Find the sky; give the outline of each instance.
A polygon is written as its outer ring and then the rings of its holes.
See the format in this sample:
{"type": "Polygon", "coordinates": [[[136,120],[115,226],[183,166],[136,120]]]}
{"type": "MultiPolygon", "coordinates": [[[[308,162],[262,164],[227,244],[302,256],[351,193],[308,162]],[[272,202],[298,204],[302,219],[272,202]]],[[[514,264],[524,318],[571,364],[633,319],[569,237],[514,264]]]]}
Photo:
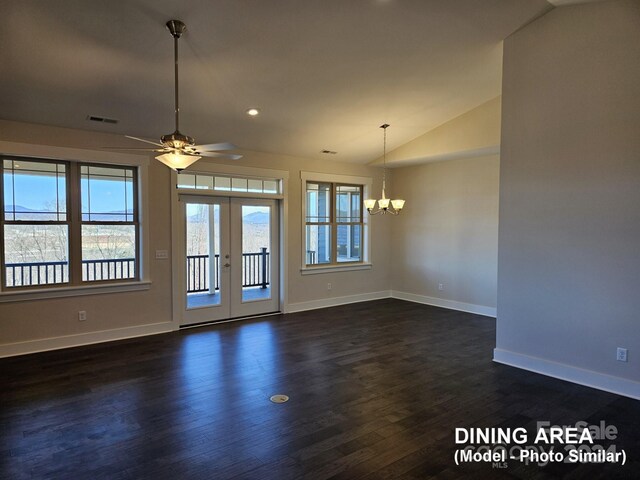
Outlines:
{"type": "MultiPolygon", "coordinates": [[[[4,207],[14,205],[14,184],[15,186],[15,205],[37,211],[54,211],[56,198],[58,194],[63,205],[65,197],[65,188],[64,181],[58,182],[58,193],[56,187],[56,179],[54,175],[34,175],[23,172],[12,176],[10,172],[4,172],[4,207]]],[[[89,191],[90,193],[90,205],[92,213],[121,212],[132,208],[133,187],[130,181],[126,186],[122,179],[112,180],[92,177],[90,189],[86,189],[89,183],[85,180],[81,180],[83,212],[86,212],[89,206],[89,191]]],[[[243,216],[260,211],[265,211],[266,207],[254,206],[243,206],[243,216]]],[[[195,215],[197,204],[187,204],[187,215],[195,215]]]]}
{"type": "MultiPolygon", "coordinates": [[[[4,178],[4,207],[14,205],[14,185],[15,187],[15,205],[38,211],[54,211],[56,199],[59,194],[61,202],[64,202],[65,192],[65,186],[63,181],[57,182],[55,176],[35,175],[25,173],[13,175],[5,171],[4,178]],[[58,190],[55,183],[59,183],[58,190]]],[[[133,188],[131,182],[127,185],[127,192],[125,197],[125,182],[121,180],[92,179],[90,187],[91,197],[91,210],[96,213],[105,212],[123,211],[132,207],[133,188]]],[[[82,180],[82,186],[83,212],[88,209],[87,180],[82,180]]]]}

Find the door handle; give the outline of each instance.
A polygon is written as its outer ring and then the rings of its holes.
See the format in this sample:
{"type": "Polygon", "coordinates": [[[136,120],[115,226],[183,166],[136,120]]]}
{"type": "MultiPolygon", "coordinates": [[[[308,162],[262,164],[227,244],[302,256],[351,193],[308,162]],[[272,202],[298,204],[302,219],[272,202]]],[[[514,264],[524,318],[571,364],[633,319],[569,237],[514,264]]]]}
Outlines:
{"type": "Polygon", "coordinates": [[[224,267],[230,267],[230,263],[226,263],[225,262],[224,267]]]}

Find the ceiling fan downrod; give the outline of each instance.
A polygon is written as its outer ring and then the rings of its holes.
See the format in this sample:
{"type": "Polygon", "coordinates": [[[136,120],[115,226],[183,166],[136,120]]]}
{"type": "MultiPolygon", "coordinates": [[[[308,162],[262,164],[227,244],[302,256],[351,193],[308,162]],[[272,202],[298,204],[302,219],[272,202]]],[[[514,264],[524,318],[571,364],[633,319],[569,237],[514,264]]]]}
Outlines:
{"type": "Polygon", "coordinates": [[[191,137],[184,135],[179,132],[179,73],[178,50],[178,40],[186,30],[186,26],[181,20],[171,20],[166,23],[167,27],[174,39],[174,59],[175,81],[174,97],[175,101],[175,131],[171,134],[164,135],[160,138],[162,143],[172,148],[179,149],[185,146],[194,145],[196,141],[191,137]]]}

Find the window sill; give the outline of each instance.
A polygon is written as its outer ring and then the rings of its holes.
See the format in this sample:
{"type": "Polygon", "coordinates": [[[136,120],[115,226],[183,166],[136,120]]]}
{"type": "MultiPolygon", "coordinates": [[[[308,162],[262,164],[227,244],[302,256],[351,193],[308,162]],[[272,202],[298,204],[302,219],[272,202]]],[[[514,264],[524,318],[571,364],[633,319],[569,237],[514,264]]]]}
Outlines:
{"type": "Polygon", "coordinates": [[[323,266],[315,267],[304,267],[300,269],[302,275],[309,275],[340,272],[347,271],[352,271],[369,270],[373,267],[371,263],[357,263],[359,264],[336,265],[323,266]]]}
{"type": "Polygon", "coordinates": [[[62,287],[39,289],[35,289],[12,291],[6,291],[0,292],[0,303],[46,299],[54,299],[66,297],[71,297],[87,295],[107,294],[124,292],[150,290],[152,281],[147,280],[140,281],[105,284],[62,287]]]}

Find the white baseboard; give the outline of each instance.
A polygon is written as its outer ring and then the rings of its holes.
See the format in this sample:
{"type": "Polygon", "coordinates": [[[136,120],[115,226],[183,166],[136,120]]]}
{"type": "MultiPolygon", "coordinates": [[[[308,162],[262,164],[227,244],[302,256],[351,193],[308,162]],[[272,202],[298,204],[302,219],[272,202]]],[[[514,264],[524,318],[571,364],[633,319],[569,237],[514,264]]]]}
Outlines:
{"type": "Polygon", "coordinates": [[[121,328],[117,329],[93,332],[57,337],[0,345],[0,358],[27,354],[99,343],[138,337],[157,334],[166,333],[175,330],[171,322],[153,324],[121,328]]]}
{"type": "Polygon", "coordinates": [[[523,369],[555,378],[620,395],[640,400],[640,383],[619,377],[600,373],[536,357],[496,348],[494,352],[493,361],[499,363],[523,369]]]}
{"type": "Polygon", "coordinates": [[[285,307],[284,313],[291,313],[330,307],[379,299],[388,298],[391,296],[391,291],[386,291],[372,292],[368,293],[338,297],[334,297],[304,302],[290,304],[285,307]]]}
{"type": "MultiPolygon", "coordinates": [[[[0,358],[60,349],[150,335],[165,333],[175,330],[173,322],[160,323],[94,332],[57,337],[0,345],[0,358]]],[[[402,292],[385,290],[354,295],[328,298],[286,305],[283,313],[291,313],[387,298],[394,298],[478,314],[495,317],[495,308],[486,307],[402,292]]]]}
{"type": "Polygon", "coordinates": [[[390,297],[408,301],[451,309],[496,318],[496,308],[486,306],[478,305],[432,297],[410,293],[403,292],[392,290],[390,297]]]}

